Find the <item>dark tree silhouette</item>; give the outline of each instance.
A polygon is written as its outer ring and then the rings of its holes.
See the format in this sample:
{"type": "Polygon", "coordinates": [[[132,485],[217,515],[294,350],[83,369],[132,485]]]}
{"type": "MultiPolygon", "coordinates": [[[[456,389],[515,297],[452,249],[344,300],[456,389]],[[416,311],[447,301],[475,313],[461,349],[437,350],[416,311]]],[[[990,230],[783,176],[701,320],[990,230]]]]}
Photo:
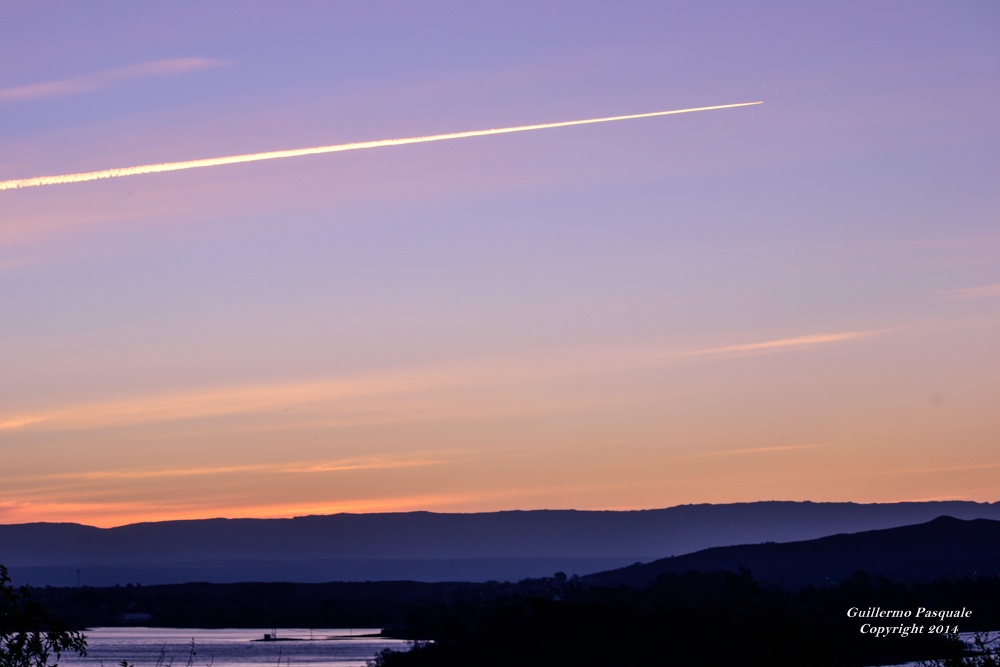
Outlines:
{"type": "Polygon", "coordinates": [[[971,651],[965,651],[966,655],[921,662],[921,667],[1000,667],[1000,635],[989,636],[977,632],[972,641],[971,651]]]}
{"type": "Polygon", "coordinates": [[[46,608],[32,599],[27,586],[16,588],[12,585],[7,568],[0,564],[0,667],[56,667],[63,652],[74,652],[82,656],[86,654],[86,637],[79,632],[71,631],[53,618],[46,608]]]}

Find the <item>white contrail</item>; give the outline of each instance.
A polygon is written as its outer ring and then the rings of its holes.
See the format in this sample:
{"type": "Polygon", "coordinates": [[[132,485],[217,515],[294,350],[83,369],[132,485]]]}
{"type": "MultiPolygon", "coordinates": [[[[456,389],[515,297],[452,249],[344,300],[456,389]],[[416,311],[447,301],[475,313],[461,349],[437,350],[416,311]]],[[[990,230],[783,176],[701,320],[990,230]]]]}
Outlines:
{"type": "Polygon", "coordinates": [[[731,104],[589,119],[460,132],[426,136],[380,140],[296,149],[284,150],[175,162],[110,169],[98,171],[0,181],[0,190],[5,190],[39,186],[83,182],[102,179],[257,161],[372,148],[430,142],[571,126],[731,108],[762,104],[763,101],[731,104]]]}

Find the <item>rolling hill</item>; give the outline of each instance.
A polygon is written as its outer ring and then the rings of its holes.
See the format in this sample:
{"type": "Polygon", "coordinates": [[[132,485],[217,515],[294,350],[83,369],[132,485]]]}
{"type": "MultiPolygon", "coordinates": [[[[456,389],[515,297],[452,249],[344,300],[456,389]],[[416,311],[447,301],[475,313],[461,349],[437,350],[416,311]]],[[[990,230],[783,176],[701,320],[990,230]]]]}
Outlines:
{"type": "Polygon", "coordinates": [[[922,524],[848,534],[839,534],[817,539],[787,543],[766,543],[713,548],[586,576],[582,580],[590,584],[648,586],[665,573],[705,572],[749,570],[755,580],[789,587],[841,583],[860,569],[873,576],[898,581],[925,581],[936,578],[955,578],[969,576],[1000,577],[1000,521],[983,519],[963,520],[943,516],[922,524]]]}

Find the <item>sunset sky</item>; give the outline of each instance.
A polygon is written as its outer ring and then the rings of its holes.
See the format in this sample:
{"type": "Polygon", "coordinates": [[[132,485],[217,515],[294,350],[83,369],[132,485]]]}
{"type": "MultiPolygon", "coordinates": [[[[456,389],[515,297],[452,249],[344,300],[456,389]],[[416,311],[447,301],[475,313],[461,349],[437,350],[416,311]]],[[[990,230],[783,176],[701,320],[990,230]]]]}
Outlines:
{"type": "Polygon", "coordinates": [[[760,500],[885,502],[936,499],[1000,500],[1000,8],[996,1],[750,2],[244,2],[0,3],[0,181],[246,154],[763,101],[757,105],[0,191],[0,523],[65,520],[104,527],[149,520],[422,510],[460,512],[542,508],[631,509],[760,500]]]}

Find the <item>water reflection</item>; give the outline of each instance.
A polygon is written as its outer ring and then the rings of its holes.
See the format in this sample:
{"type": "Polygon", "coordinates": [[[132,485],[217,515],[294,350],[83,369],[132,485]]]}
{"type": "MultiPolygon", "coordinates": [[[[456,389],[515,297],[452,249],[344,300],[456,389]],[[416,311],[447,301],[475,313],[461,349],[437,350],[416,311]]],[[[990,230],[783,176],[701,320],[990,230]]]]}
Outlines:
{"type": "Polygon", "coordinates": [[[136,667],[242,667],[252,665],[327,667],[362,667],[380,651],[386,648],[405,650],[408,642],[378,637],[379,628],[327,629],[203,629],[189,628],[105,627],[85,630],[88,641],[88,655],[83,658],[64,655],[60,663],[68,667],[112,667],[124,660],[136,667]],[[271,635],[272,640],[264,641],[265,634],[271,635]]]}

